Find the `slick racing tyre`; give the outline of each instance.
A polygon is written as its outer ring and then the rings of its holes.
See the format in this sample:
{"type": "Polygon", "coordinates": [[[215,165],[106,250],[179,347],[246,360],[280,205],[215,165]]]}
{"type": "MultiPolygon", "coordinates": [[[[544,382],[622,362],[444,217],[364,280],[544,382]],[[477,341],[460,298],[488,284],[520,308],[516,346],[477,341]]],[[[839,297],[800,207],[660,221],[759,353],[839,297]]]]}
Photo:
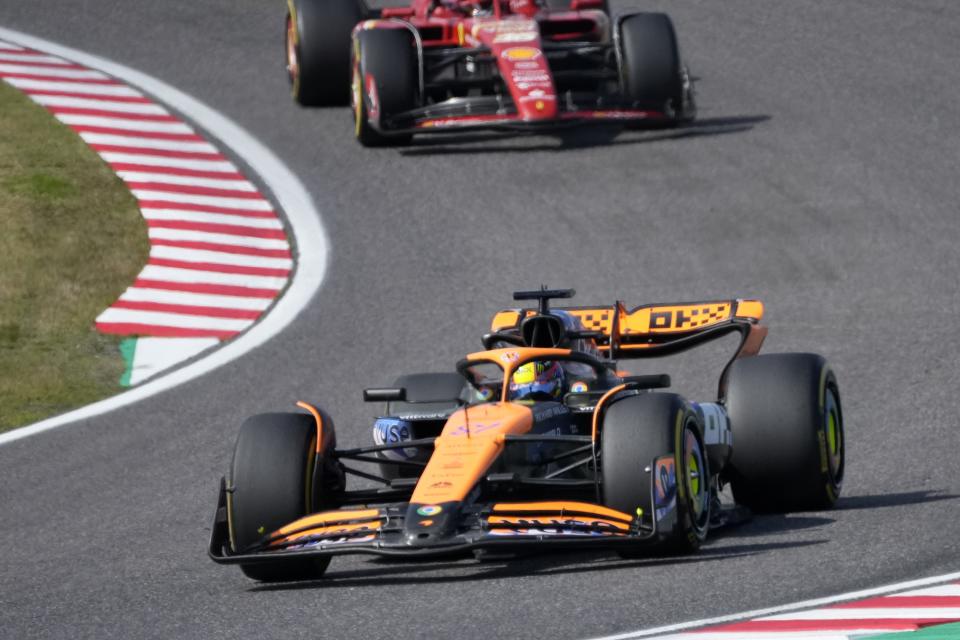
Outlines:
{"type": "Polygon", "coordinates": [[[844,433],[840,397],[836,379],[824,358],[814,354],[795,353],[763,355],[736,360],[730,368],[725,401],[733,434],[733,450],[728,475],[736,501],[758,512],[779,512],[830,508],[839,497],[844,473],[844,433]]]}
{"type": "Polygon", "coordinates": [[[286,66],[294,100],[304,106],[332,106],[349,104],[350,88],[350,42],[353,28],[371,14],[362,0],[288,0],[285,46],[286,56],[286,66]]]}
{"type": "Polygon", "coordinates": [[[409,144],[412,135],[388,136],[378,131],[371,123],[384,123],[395,115],[412,109],[416,106],[419,81],[418,67],[419,63],[411,33],[405,28],[376,28],[361,31],[357,34],[352,52],[352,100],[356,137],[363,146],[380,146],[409,144]]]}
{"type": "MultiPolygon", "coordinates": [[[[641,509],[645,520],[660,514],[664,523],[668,523],[673,510],[676,516],[673,530],[659,532],[661,538],[660,551],[683,553],[696,551],[705,539],[709,525],[711,505],[710,477],[700,424],[691,406],[680,395],[665,393],[643,393],[616,401],[607,408],[602,422],[600,463],[604,505],[632,515],[641,509]],[[659,464],[653,464],[656,458],[663,458],[659,464]]],[[[623,557],[634,557],[644,554],[643,547],[620,552],[623,557]]]]}
{"type": "Polygon", "coordinates": [[[684,78],[675,31],[671,19],[664,13],[637,13],[624,18],[620,24],[620,39],[623,89],[626,97],[637,106],[664,112],[668,115],[678,116],[684,108],[684,78]]]}
{"type": "MultiPolygon", "coordinates": [[[[243,424],[236,442],[229,480],[228,518],[232,551],[240,553],[264,536],[310,512],[313,492],[312,484],[317,430],[312,416],[292,413],[274,413],[250,416],[243,424]]],[[[329,558],[315,560],[241,564],[242,573],[253,579],[270,582],[320,578],[329,563],[329,558]]]]}

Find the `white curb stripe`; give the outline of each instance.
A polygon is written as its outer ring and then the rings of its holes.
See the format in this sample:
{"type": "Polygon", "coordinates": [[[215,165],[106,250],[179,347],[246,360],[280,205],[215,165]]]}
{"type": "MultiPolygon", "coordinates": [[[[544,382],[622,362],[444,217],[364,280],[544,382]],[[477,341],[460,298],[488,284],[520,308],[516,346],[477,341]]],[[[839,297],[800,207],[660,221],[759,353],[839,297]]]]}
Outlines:
{"type": "Polygon", "coordinates": [[[257,311],[262,311],[270,306],[273,300],[265,298],[247,298],[236,296],[226,296],[145,288],[141,287],[130,287],[122,294],[120,299],[135,302],[153,302],[158,303],[191,306],[211,307],[257,311]]]}
{"type": "Polygon", "coordinates": [[[903,597],[914,597],[918,596],[922,597],[937,596],[960,596],[960,584],[948,584],[939,586],[892,594],[888,597],[892,598],[903,597]]]}
{"type": "Polygon", "coordinates": [[[38,67],[21,65],[5,64],[0,63],[0,74],[8,73],[55,77],[73,79],[96,79],[109,80],[108,76],[100,72],[96,71],[76,69],[60,69],[48,67],[38,67]]]}
{"type": "Polygon", "coordinates": [[[205,242],[209,243],[261,249],[286,250],[290,248],[289,242],[281,239],[260,238],[181,229],[173,229],[161,227],[150,227],[148,231],[150,239],[161,239],[175,241],[205,242]]]}
{"type": "Polygon", "coordinates": [[[245,320],[225,318],[134,310],[110,307],[97,318],[97,323],[112,324],[139,324],[163,327],[173,327],[185,329],[194,329],[236,331],[242,331],[253,324],[254,320],[245,320]]]}
{"type": "Polygon", "coordinates": [[[147,103],[139,103],[121,102],[106,100],[88,99],[64,96],[28,94],[32,100],[44,106],[85,109],[114,112],[121,114],[169,116],[169,111],[155,104],[147,103]]]}
{"type": "Polygon", "coordinates": [[[167,157],[109,151],[99,153],[106,162],[113,163],[132,164],[193,170],[199,171],[235,173],[238,171],[234,164],[225,160],[207,160],[167,157]]]}
{"type": "Polygon", "coordinates": [[[157,245],[150,248],[150,258],[177,260],[188,262],[206,263],[276,269],[284,269],[290,271],[293,267],[293,260],[283,258],[273,258],[231,253],[176,247],[164,245],[157,245]]]}
{"type": "Polygon", "coordinates": [[[56,118],[65,124],[73,126],[92,126],[128,130],[135,132],[183,134],[195,134],[194,130],[186,124],[178,122],[160,122],[137,120],[132,120],[73,114],[55,114],[56,118]]]}
{"type": "Polygon", "coordinates": [[[35,91],[41,91],[60,92],[70,94],[82,94],[96,96],[105,96],[143,98],[143,94],[125,85],[92,83],[70,83],[23,78],[15,78],[11,77],[4,80],[17,88],[26,92],[35,91]]]}
{"type": "Polygon", "coordinates": [[[0,49],[13,50],[20,51],[24,50],[23,47],[18,46],[10,43],[0,42],[0,49]]]}
{"type": "MultiPolygon", "coordinates": [[[[141,211],[147,220],[170,220],[239,226],[261,229],[283,229],[282,223],[278,218],[268,217],[239,216],[219,213],[170,209],[143,208],[141,211]]],[[[213,234],[189,230],[156,228],[152,230],[167,232],[168,231],[188,234],[199,233],[204,234],[203,238],[212,237],[218,238],[215,240],[203,240],[208,241],[221,242],[220,238],[235,238],[235,236],[224,234],[213,234]]],[[[268,240],[271,244],[262,248],[287,248],[287,242],[277,239],[265,239],[257,238],[257,240],[268,240]],[[283,247],[271,243],[283,242],[283,247]]],[[[183,235],[166,236],[170,239],[199,240],[201,239],[183,235]]]]}
{"type": "Polygon", "coordinates": [[[204,196],[171,192],[135,189],[131,191],[138,200],[171,202],[211,206],[244,210],[265,211],[273,211],[272,207],[268,201],[261,199],[228,198],[213,196],[204,196]]]}
{"type": "Polygon", "coordinates": [[[214,146],[206,142],[169,140],[154,138],[145,138],[134,136],[119,135],[85,132],[79,132],[80,137],[90,145],[106,145],[110,146],[165,150],[195,153],[220,153],[214,146]]]}
{"type": "Polygon", "coordinates": [[[154,183],[212,188],[248,192],[256,192],[257,188],[247,180],[223,180],[157,173],[148,173],[128,171],[118,171],[117,173],[125,182],[140,183],[154,183]]]}
{"type": "Polygon", "coordinates": [[[288,279],[276,277],[241,275],[153,265],[147,264],[139,276],[140,279],[164,282],[181,283],[216,284],[261,289],[282,290],[288,279]]]}

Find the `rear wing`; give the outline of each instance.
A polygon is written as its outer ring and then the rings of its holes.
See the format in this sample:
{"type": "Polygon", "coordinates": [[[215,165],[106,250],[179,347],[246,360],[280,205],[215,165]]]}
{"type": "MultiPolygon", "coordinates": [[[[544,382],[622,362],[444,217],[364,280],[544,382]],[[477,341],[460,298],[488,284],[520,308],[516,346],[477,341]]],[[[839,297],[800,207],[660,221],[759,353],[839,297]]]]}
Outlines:
{"type": "MultiPolygon", "coordinates": [[[[612,359],[655,357],[673,354],[733,332],[739,332],[743,338],[734,358],[758,353],[767,332],[766,327],[760,324],[764,311],[763,303],[758,300],[734,299],[730,300],[643,305],[629,311],[620,300],[608,307],[555,307],[554,311],[565,311],[578,318],[590,338],[594,339],[600,351],[612,359]]],[[[498,312],[490,323],[493,334],[509,334],[518,331],[522,320],[538,313],[533,309],[509,309],[498,312]]]]}

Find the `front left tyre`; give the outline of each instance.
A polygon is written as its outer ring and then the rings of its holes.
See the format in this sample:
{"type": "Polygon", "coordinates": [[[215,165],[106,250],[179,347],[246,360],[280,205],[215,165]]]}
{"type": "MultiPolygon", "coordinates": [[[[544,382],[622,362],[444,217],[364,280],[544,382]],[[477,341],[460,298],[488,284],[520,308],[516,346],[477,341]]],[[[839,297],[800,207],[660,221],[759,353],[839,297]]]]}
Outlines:
{"type": "MultiPolygon", "coordinates": [[[[711,514],[710,474],[700,425],[694,409],[680,395],[667,393],[643,393],[613,402],[605,411],[602,422],[600,459],[603,500],[605,505],[628,514],[656,518],[659,527],[674,521],[672,528],[658,531],[660,551],[675,553],[695,552],[706,538],[711,514]]],[[[644,553],[644,547],[620,551],[624,557],[635,557],[644,553]]]]}

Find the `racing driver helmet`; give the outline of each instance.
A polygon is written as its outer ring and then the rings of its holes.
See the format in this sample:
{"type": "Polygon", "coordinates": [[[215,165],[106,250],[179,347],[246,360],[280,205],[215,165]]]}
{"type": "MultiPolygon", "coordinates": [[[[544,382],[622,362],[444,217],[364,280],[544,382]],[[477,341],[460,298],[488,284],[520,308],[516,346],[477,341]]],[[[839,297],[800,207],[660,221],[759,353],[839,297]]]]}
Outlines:
{"type": "Polygon", "coordinates": [[[532,361],[524,364],[517,368],[512,375],[509,387],[509,400],[552,400],[559,399],[563,392],[564,373],[559,361],[532,361]]]}

